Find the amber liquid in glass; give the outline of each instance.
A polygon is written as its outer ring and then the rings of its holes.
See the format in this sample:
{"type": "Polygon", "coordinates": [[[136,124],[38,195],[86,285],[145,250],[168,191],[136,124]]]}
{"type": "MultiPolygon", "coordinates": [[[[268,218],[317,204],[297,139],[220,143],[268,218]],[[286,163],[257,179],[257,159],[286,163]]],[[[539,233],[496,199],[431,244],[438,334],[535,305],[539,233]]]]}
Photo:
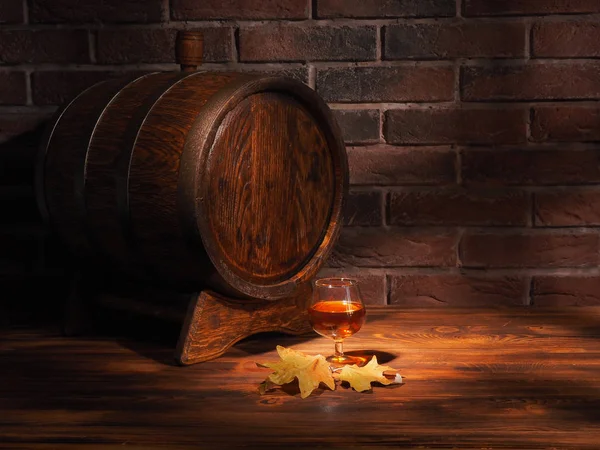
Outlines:
{"type": "Polygon", "coordinates": [[[347,338],[360,330],[365,320],[366,312],[362,304],[337,300],[335,301],[321,301],[311,306],[308,310],[309,316],[314,330],[323,336],[337,340],[347,338]]]}

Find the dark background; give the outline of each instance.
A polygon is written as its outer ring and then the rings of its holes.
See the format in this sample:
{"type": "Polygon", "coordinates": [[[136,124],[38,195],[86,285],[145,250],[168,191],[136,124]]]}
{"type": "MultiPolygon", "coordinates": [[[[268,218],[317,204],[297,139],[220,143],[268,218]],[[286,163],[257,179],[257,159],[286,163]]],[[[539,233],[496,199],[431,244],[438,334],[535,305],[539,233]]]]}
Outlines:
{"type": "Polygon", "coordinates": [[[301,80],[321,94],[331,105],[343,129],[348,147],[352,188],[341,239],[324,274],[349,274],[361,278],[367,303],[415,306],[546,305],[600,304],[599,252],[600,198],[600,2],[596,0],[245,0],[0,0],[0,324],[15,324],[59,318],[74,261],[39,220],[33,193],[33,159],[44,123],[61,104],[94,82],[125,73],[177,69],[172,51],[176,29],[205,30],[205,63],[203,70],[275,71],[301,80]]]}

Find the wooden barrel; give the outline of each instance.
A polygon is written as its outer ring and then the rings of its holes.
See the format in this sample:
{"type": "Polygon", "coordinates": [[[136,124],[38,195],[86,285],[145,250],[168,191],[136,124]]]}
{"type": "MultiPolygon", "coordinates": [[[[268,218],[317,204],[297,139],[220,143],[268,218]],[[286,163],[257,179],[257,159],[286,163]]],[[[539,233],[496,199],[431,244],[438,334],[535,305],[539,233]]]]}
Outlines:
{"type": "Polygon", "coordinates": [[[134,78],[109,80],[89,88],[64,107],[58,114],[40,150],[36,179],[38,200],[42,213],[74,251],[150,281],[158,281],[179,287],[197,289],[208,286],[224,294],[273,300],[294,294],[301,285],[309,281],[323,264],[339,233],[343,203],[347,191],[348,175],[345,147],[327,105],[309,88],[291,79],[234,73],[182,73],[154,73],[134,78]]]}

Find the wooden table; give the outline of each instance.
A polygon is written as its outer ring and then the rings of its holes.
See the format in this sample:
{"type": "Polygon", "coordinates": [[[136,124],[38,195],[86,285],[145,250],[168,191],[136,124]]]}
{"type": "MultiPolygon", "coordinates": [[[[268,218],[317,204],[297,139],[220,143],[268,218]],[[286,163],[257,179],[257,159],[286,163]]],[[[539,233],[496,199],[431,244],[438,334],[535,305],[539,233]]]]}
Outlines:
{"type": "Polygon", "coordinates": [[[66,338],[37,331],[12,331],[3,334],[0,343],[0,447],[44,449],[67,448],[103,449],[108,448],[241,448],[312,448],[319,446],[341,448],[409,447],[432,448],[600,448],[600,308],[542,309],[433,309],[425,310],[370,309],[368,324],[346,344],[347,349],[376,349],[388,364],[400,369],[406,384],[387,387],[376,387],[369,393],[358,393],[348,388],[320,389],[304,401],[291,390],[278,390],[263,396],[257,395],[257,386],[269,373],[253,363],[274,360],[276,343],[311,353],[329,354],[333,342],[320,337],[294,338],[280,335],[248,339],[218,360],[190,367],[177,367],[168,364],[172,350],[159,345],[112,338],[66,338]]]}

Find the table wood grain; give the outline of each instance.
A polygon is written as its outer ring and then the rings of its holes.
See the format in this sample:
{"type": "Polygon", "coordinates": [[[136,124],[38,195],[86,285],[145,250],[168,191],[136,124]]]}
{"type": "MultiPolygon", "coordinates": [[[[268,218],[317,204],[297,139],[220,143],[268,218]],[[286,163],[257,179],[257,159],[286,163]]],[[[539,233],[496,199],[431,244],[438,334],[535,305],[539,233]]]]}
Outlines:
{"type": "Polygon", "coordinates": [[[293,337],[272,334],[246,339],[218,360],[187,367],[171,366],[172,349],[160,342],[139,341],[126,337],[65,338],[53,332],[41,330],[11,330],[0,333],[0,447],[15,449],[81,448],[85,449],[224,448],[377,448],[381,447],[460,448],[600,448],[600,308],[587,307],[554,309],[408,309],[371,307],[365,327],[346,342],[346,350],[377,351],[383,362],[400,370],[406,382],[402,385],[373,388],[372,392],[358,393],[348,388],[320,389],[303,401],[293,388],[258,395],[257,387],[270,371],[256,367],[255,363],[276,360],[275,345],[280,344],[313,354],[330,354],[332,341],[317,336],[293,337]]]}

